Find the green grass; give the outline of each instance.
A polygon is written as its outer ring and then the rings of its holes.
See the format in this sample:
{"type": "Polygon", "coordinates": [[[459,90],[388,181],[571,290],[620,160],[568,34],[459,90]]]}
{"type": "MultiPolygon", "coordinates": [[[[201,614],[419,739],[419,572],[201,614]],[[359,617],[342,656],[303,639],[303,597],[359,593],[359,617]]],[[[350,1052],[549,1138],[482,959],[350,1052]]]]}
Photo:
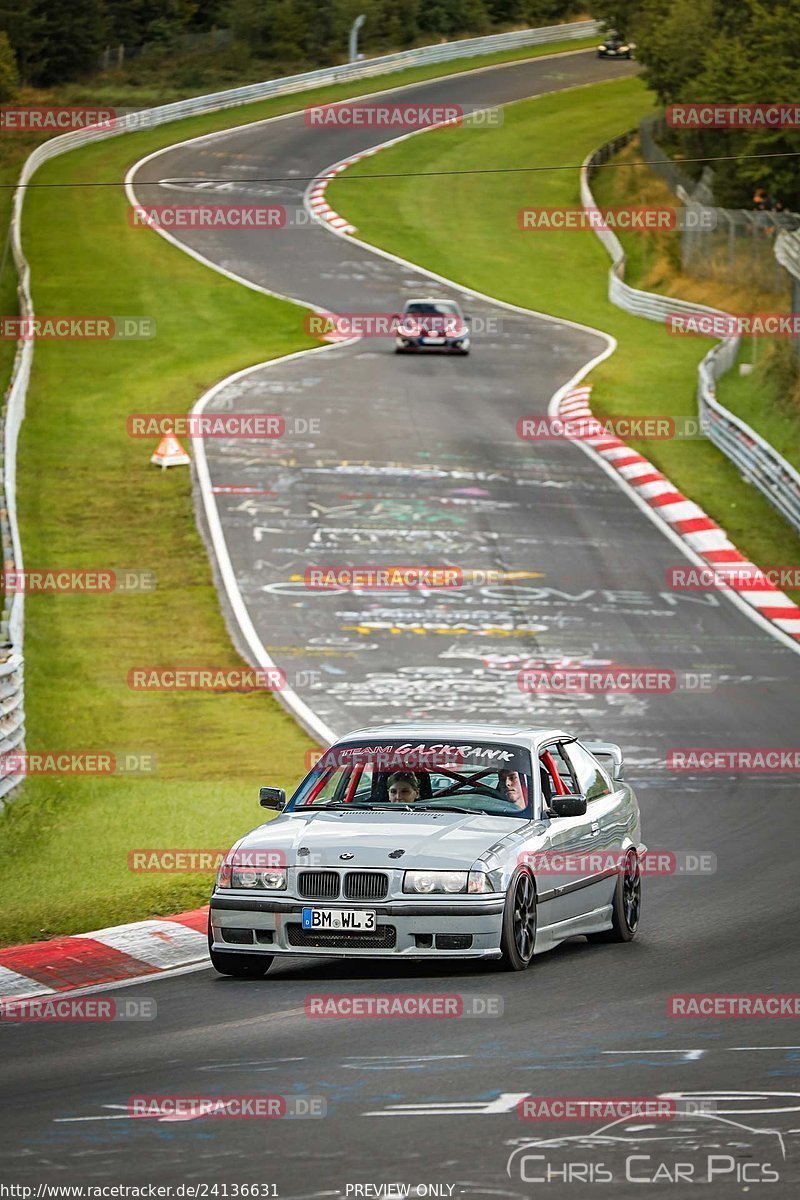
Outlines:
{"type": "MultiPolygon", "coordinates": [[[[132,665],[238,664],[222,619],[204,546],[195,527],[188,471],[163,472],[147,464],[154,445],[126,437],[125,416],[132,411],[185,411],[210,384],[242,367],[315,344],[302,330],[303,309],[245,289],[205,268],[148,230],[129,228],[122,187],[75,187],[75,183],[121,181],[130,165],[150,151],[186,138],[324,102],[465,69],[468,61],[288,96],[99,143],[45,164],[34,181],[66,186],[28,190],[24,219],[24,246],[31,265],[35,309],[40,313],[146,315],[156,320],[157,338],[139,342],[42,342],[37,345],[19,456],[19,507],[26,566],[131,568],[154,571],[159,585],[153,594],[97,596],[29,596],[26,602],[26,700],[28,749],[131,751],[153,755],[158,771],[137,777],[31,777],[0,817],[0,944],[30,941],[175,911],[204,902],[211,887],[209,876],[130,873],[127,854],[138,847],[223,848],[261,819],[256,787],[265,781],[291,788],[305,771],[304,753],[312,744],[272,697],[266,695],[133,693],[125,685],[132,665]]],[[[2,165],[12,179],[22,156],[13,155],[2,165]]],[[[561,47],[549,46],[513,58],[552,53],[561,47]]],[[[3,297],[12,312],[13,291],[3,297]]]]}
{"type": "MultiPolygon", "coordinates": [[[[154,755],[158,771],[150,778],[30,778],[1,821],[4,882],[0,924],[7,942],[87,929],[199,903],[208,895],[209,879],[195,876],[133,875],[127,869],[128,850],[142,846],[221,847],[259,820],[257,786],[268,780],[289,787],[301,776],[309,740],[269,695],[131,693],[125,680],[130,667],[147,664],[237,664],[220,614],[207,557],[194,523],[188,470],[161,471],[148,464],[153,445],[126,435],[125,414],[136,411],[186,411],[203,390],[238,367],[312,344],[301,330],[302,310],[242,288],[203,267],[145,230],[129,228],[120,189],[33,191],[26,205],[25,242],[32,269],[35,308],[40,312],[144,314],[156,319],[157,338],[138,342],[43,342],[37,345],[19,458],[20,516],[26,567],[65,566],[131,568],[154,571],[159,584],[152,594],[99,596],[29,595],[26,604],[26,692],[28,748],[126,750],[154,755]]],[[[133,141],[117,140],[67,156],[44,169],[42,179],[68,182],[122,174],[137,149],[133,141]]]]}
{"type": "Polygon", "coordinates": [[[749,424],[798,470],[800,470],[800,388],[797,376],[797,366],[787,362],[794,350],[783,339],[776,345],[777,339],[760,338],[743,340],[736,366],[717,382],[717,397],[723,404],[749,424]],[[749,375],[739,375],[738,362],[753,363],[754,369],[749,375]]]}
{"type": "MultiPolygon", "coordinates": [[[[619,235],[626,253],[626,280],[633,286],[714,306],[728,312],[789,311],[791,306],[788,283],[777,292],[773,290],[775,277],[773,270],[753,271],[749,247],[740,248],[740,261],[729,268],[725,255],[712,275],[695,276],[682,269],[679,233],[664,232],[655,234],[619,235]]],[[[717,393],[720,400],[755,429],[795,466],[800,466],[800,372],[790,344],[783,337],[744,340],[738,362],[755,363],[755,371],[741,376],[736,367],[718,380],[717,393]]],[[[592,188],[600,205],[675,205],[675,199],[665,183],[647,166],[625,166],[600,172],[592,188]]],[[[635,163],[642,157],[638,137],[612,160],[618,164],[635,163]]]]}
{"type": "MultiPolygon", "coordinates": [[[[294,94],[274,100],[262,101],[208,117],[176,122],[169,126],[170,134],[165,141],[162,130],[157,133],[150,149],[217,129],[230,128],[269,116],[296,110],[310,104],[337,100],[490,66],[536,58],[552,54],[589,48],[597,42],[595,37],[509,50],[440,64],[432,64],[391,73],[366,80],[294,94]]],[[[56,89],[41,90],[25,89],[16,103],[27,105],[79,105],[129,107],[152,107],[186,98],[187,93],[179,87],[164,85],[135,86],[125,79],[111,80],[86,84],[66,84],[56,89]]],[[[0,229],[5,242],[14,190],[8,185],[15,183],[26,157],[46,138],[39,134],[21,133],[7,135],[0,140],[0,186],[0,215],[0,229]]],[[[0,312],[17,313],[16,278],[9,253],[0,281],[0,312]]],[[[0,342],[0,379],[9,379],[15,349],[14,342],[0,342]]],[[[241,86],[245,81],[241,79],[220,84],[220,88],[241,86]]]]}
{"type": "MultiPolygon", "coordinates": [[[[493,131],[449,128],[414,137],[355,165],[332,183],[327,192],[331,205],[357,227],[359,237],[470,287],[513,303],[596,326],[617,337],[618,352],[592,372],[593,407],[598,416],[639,415],[695,416],[696,365],[713,343],[711,339],[673,337],[656,324],[625,313],[607,301],[608,256],[593,232],[520,231],[517,224],[518,209],[530,205],[580,205],[578,169],[547,172],[423,176],[429,172],[580,163],[592,148],[631,127],[652,108],[652,100],[639,79],[605,83],[507,106],[504,125],[493,131]],[[369,177],[391,173],[391,180],[369,177]]],[[[765,500],[709,442],[679,440],[632,443],[723,526],[740,549],[763,567],[800,560],[800,540],[765,500]]]]}

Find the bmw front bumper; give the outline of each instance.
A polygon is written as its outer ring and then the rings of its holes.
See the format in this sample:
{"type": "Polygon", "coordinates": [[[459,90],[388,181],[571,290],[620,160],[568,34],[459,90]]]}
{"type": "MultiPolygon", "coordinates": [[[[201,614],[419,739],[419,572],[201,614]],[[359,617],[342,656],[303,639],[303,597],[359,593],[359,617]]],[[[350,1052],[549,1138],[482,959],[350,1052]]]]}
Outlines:
{"type": "Polygon", "coordinates": [[[465,896],[461,900],[443,895],[440,899],[409,897],[377,903],[351,904],[290,899],[224,896],[214,893],[210,908],[214,947],[218,951],[283,955],[347,958],[499,958],[505,895],[465,896]],[[376,912],[377,930],[373,933],[323,932],[302,930],[302,909],[316,905],[330,908],[357,907],[376,912]]]}

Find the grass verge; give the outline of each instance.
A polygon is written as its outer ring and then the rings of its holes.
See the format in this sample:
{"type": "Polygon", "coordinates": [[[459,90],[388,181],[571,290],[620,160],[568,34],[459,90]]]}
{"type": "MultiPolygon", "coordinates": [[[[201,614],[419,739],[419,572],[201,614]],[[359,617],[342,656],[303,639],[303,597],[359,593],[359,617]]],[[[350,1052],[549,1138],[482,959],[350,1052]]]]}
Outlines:
{"type": "MultiPolygon", "coordinates": [[[[518,165],[578,164],[596,146],[636,124],[652,107],[652,99],[638,78],[595,85],[507,106],[503,126],[495,131],[447,128],[411,138],[355,165],[331,183],[327,195],[332,207],[355,224],[359,237],[470,287],[507,301],[599,327],[617,337],[619,350],[592,373],[593,407],[598,416],[695,416],[696,365],[713,343],[712,339],[672,337],[654,323],[625,313],[607,301],[608,256],[592,231],[519,231],[517,212],[525,206],[580,206],[578,171],[461,175],[423,174],[518,165]],[[392,172],[391,180],[369,177],[392,172]]],[[[762,567],[800,561],[800,540],[760,494],[743,481],[733,465],[707,441],[631,442],[725,528],[736,546],[762,567]]]]}
{"type": "MultiPolygon", "coordinates": [[[[29,190],[23,219],[37,312],[139,314],[155,319],[157,338],[138,342],[41,342],[36,351],[19,457],[19,506],[26,567],[136,568],[155,572],[158,588],[142,595],[30,595],[26,603],[26,682],[28,749],[125,751],[153,757],[158,770],[143,775],[32,777],[0,817],[0,944],[30,941],[174,911],[203,902],[210,888],[209,876],[132,874],[128,854],[139,847],[224,848],[259,819],[255,788],[266,780],[290,788],[303,773],[309,740],[269,695],[132,693],[125,682],[130,667],[151,664],[238,665],[220,611],[204,547],[195,526],[187,471],[161,472],[147,464],[153,446],[127,438],[124,417],[131,411],[185,411],[209,385],[239,368],[314,344],[302,330],[302,309],[241,287],[210,271],[148,231],[128,227],[123,189],[74,185],[122,180],[130,165],[149,152],[177,141],[324,102],[503,61],[578,48],[567,43],[411,71],[271,100],[102,142],[46,163],[34,181],[65,186],[29,190]]],[[[6,181],[18,171],[22,154],[3,163],[6,181]]],[[[13,287],[4,298],[12,312],[13,287]]]]}
{"type": "MultiPolygon", "coordinates": [[[[715,274],[706,278],[695,277],[682,270],[679,234],[663,232],[635,235],[623,233],[619,236],[626,252],[626,280],[633,286],[713,306],[732,313],[789,311],[791,307],[787,275],[764,267],[771,255],[763,254],[754,270],[748,245],[744,244],[738,271],[727,267],[727,254],[715,274]],[[774,291],[774,283],[782,279],[787,283],[783,290],[774,291]]],[[[791,345],[783,338],[743,339],[738,362],[754,365],[751,374],[740,375],[736,367],[719,379],[716,392],[721,402],[742,418],[796,467],[800,469],[800,370],[791,345]]],[[[613,159],[625,169],[600,171],[593,189],[599,205],[675,205],[675,199],[667,186],[649,167],[628,165],[642,158],[637,138],[613,159]]]]}

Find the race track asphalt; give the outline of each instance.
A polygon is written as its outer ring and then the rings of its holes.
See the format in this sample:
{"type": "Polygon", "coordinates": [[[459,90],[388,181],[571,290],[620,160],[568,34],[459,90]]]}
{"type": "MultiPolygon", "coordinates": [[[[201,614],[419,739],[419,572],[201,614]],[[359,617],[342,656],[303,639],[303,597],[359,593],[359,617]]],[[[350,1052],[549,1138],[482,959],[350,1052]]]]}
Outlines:
{"type": "MultiPolygon", "coordinates": [[[[788,993],[797,988],[796,785],[790,775],[668,774],[664,754],[679,746],[791,746],[796,739],[799,658],[720,595],[672,593],[664,580],[682,554],[608,476],[571,444],[519,442],[516,419],[545,411],[552,393],[604,347],[597,335],[467,298],[466,310],[495,331],[476,340],[471,358],[396,357],[388,343],[368,339],[260,369],[222,391],[208,411],[270,412],[320,420],[320,434],[270,443],[208,442],[209,469],[215,487],[251,487],[272,495],[216,494],[235,573],[259,636],[305,700],[337,733],[376,720],[447,717],[555,725],[621,742],[641,804],[647,845],[715,854],[714,874],[647,879],[641,935],[630,945],[595,947],[578,938],[538,960],[526,974],[502,975],[490,966],[298,962],[277,964],[263,982],[227,981],[204,969],[109,992],[118,998],[153,997],[159,1007],[155,1022],[7,1026],[0,1069],[7,1099],[0,1178],[17,1183],[273,1183],[280,1197],[354,1196],[356,1184],[443,1185],[443,1196],[578,1195],[593,1181],[603,1194],[640,1197],[656,1174],[677,1195],[735,1196],[745,1188],[777,1197],[797,1194],[800,1048],[790,1020],[677,1020],[666,1015],[671,993],[788,993]],[[518,666],[566,659],[658,666],[712,676],[714,691],[638,696],[530,697],[515,686],[518,666]],[[309,594],[298,578],[309,564],[392,562],[523,572],[513,583],[423,595],[309,594]],[[713,1100],[716,1113],[661,1122],[622,1122],[608,1139],[597,1136],[604,1122],[544,1124],[519,1120],[515,1103],[526,1094],[639,1097],[676,1093],[713,1100]],[[325,1098],[327,1117],[296,1121],[131,1119],[124,1108],[132,1095],[259,1093],[325,1098]],[[305,1000],[326,992],[478,996],[503,1009],[502,1017],[401,1020],[327,1020],[306,1016],[305,1000]],[[700,1184],[711,1154],[718,1156],[713,1183],[700,1184]],[[585,1136],[542,1148],[535,1141],[585,1136]],[[550,1164],[552,1183],[535,1183],[550,1164]]],[[[273,234],[186,235],[188,246],[263,287],[333,311],[395,311],[407,295],[458,292],[313,224],[273,234]]],[[[386,132],[313,130],[300,115],[169,150],[141,167],[134,184],[141,202],[198,194],[152,181],[187,178],[242,179],[214,198],[274,200],[297,210],[308,178],[343,158],[386,139],[386,132]],[[295,185],[246,185],[247,176],[296,177],[295,185]]],[[[498,104],[635,69],[581,53],[417,85],[396,99],[498,104]]]]}

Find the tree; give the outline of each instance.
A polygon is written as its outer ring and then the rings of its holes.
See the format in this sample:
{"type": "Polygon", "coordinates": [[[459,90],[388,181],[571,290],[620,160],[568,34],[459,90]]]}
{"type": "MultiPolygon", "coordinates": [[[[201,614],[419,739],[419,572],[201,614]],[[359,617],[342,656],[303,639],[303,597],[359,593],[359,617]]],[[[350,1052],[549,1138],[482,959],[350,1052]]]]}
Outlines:
{"type": "Polygon", "coordinates": [[[20,0],[15,4],[0,0],[0,31],[5,33],[16,58],[22,83],[30,83],[30,72],[35,64],[41,59],[43,52],[44,18],[38,10],[37,0],[20,0]]]}
{"type": "Polygon", "coordinates": [[[0,102],[4,103],[13,99],[16,95],[19,82],[19,74],[17,69],[16,58],[8,37],[5,32],[0,32],[0,102]]]}
{"type": "Polygon", "coordinates": [[[705,56],[715,33],[713,8],[714,0],[645,0],[634,18],[633,31],[637,55],[644,64],[644,80],[664,104],[695,99],[691,90],[691,83],[703,69],[705,56]]]}
{"type": "Polygon", "coordinates": [[[102,0],[36,0],[33,6],[34,19],[41,22],[41,42],[36,60],[29,63],[30,80],[37,85],[47,86],[75,79],[96,69],[105,43],[106,29],[105,11],[102,0]]]}

